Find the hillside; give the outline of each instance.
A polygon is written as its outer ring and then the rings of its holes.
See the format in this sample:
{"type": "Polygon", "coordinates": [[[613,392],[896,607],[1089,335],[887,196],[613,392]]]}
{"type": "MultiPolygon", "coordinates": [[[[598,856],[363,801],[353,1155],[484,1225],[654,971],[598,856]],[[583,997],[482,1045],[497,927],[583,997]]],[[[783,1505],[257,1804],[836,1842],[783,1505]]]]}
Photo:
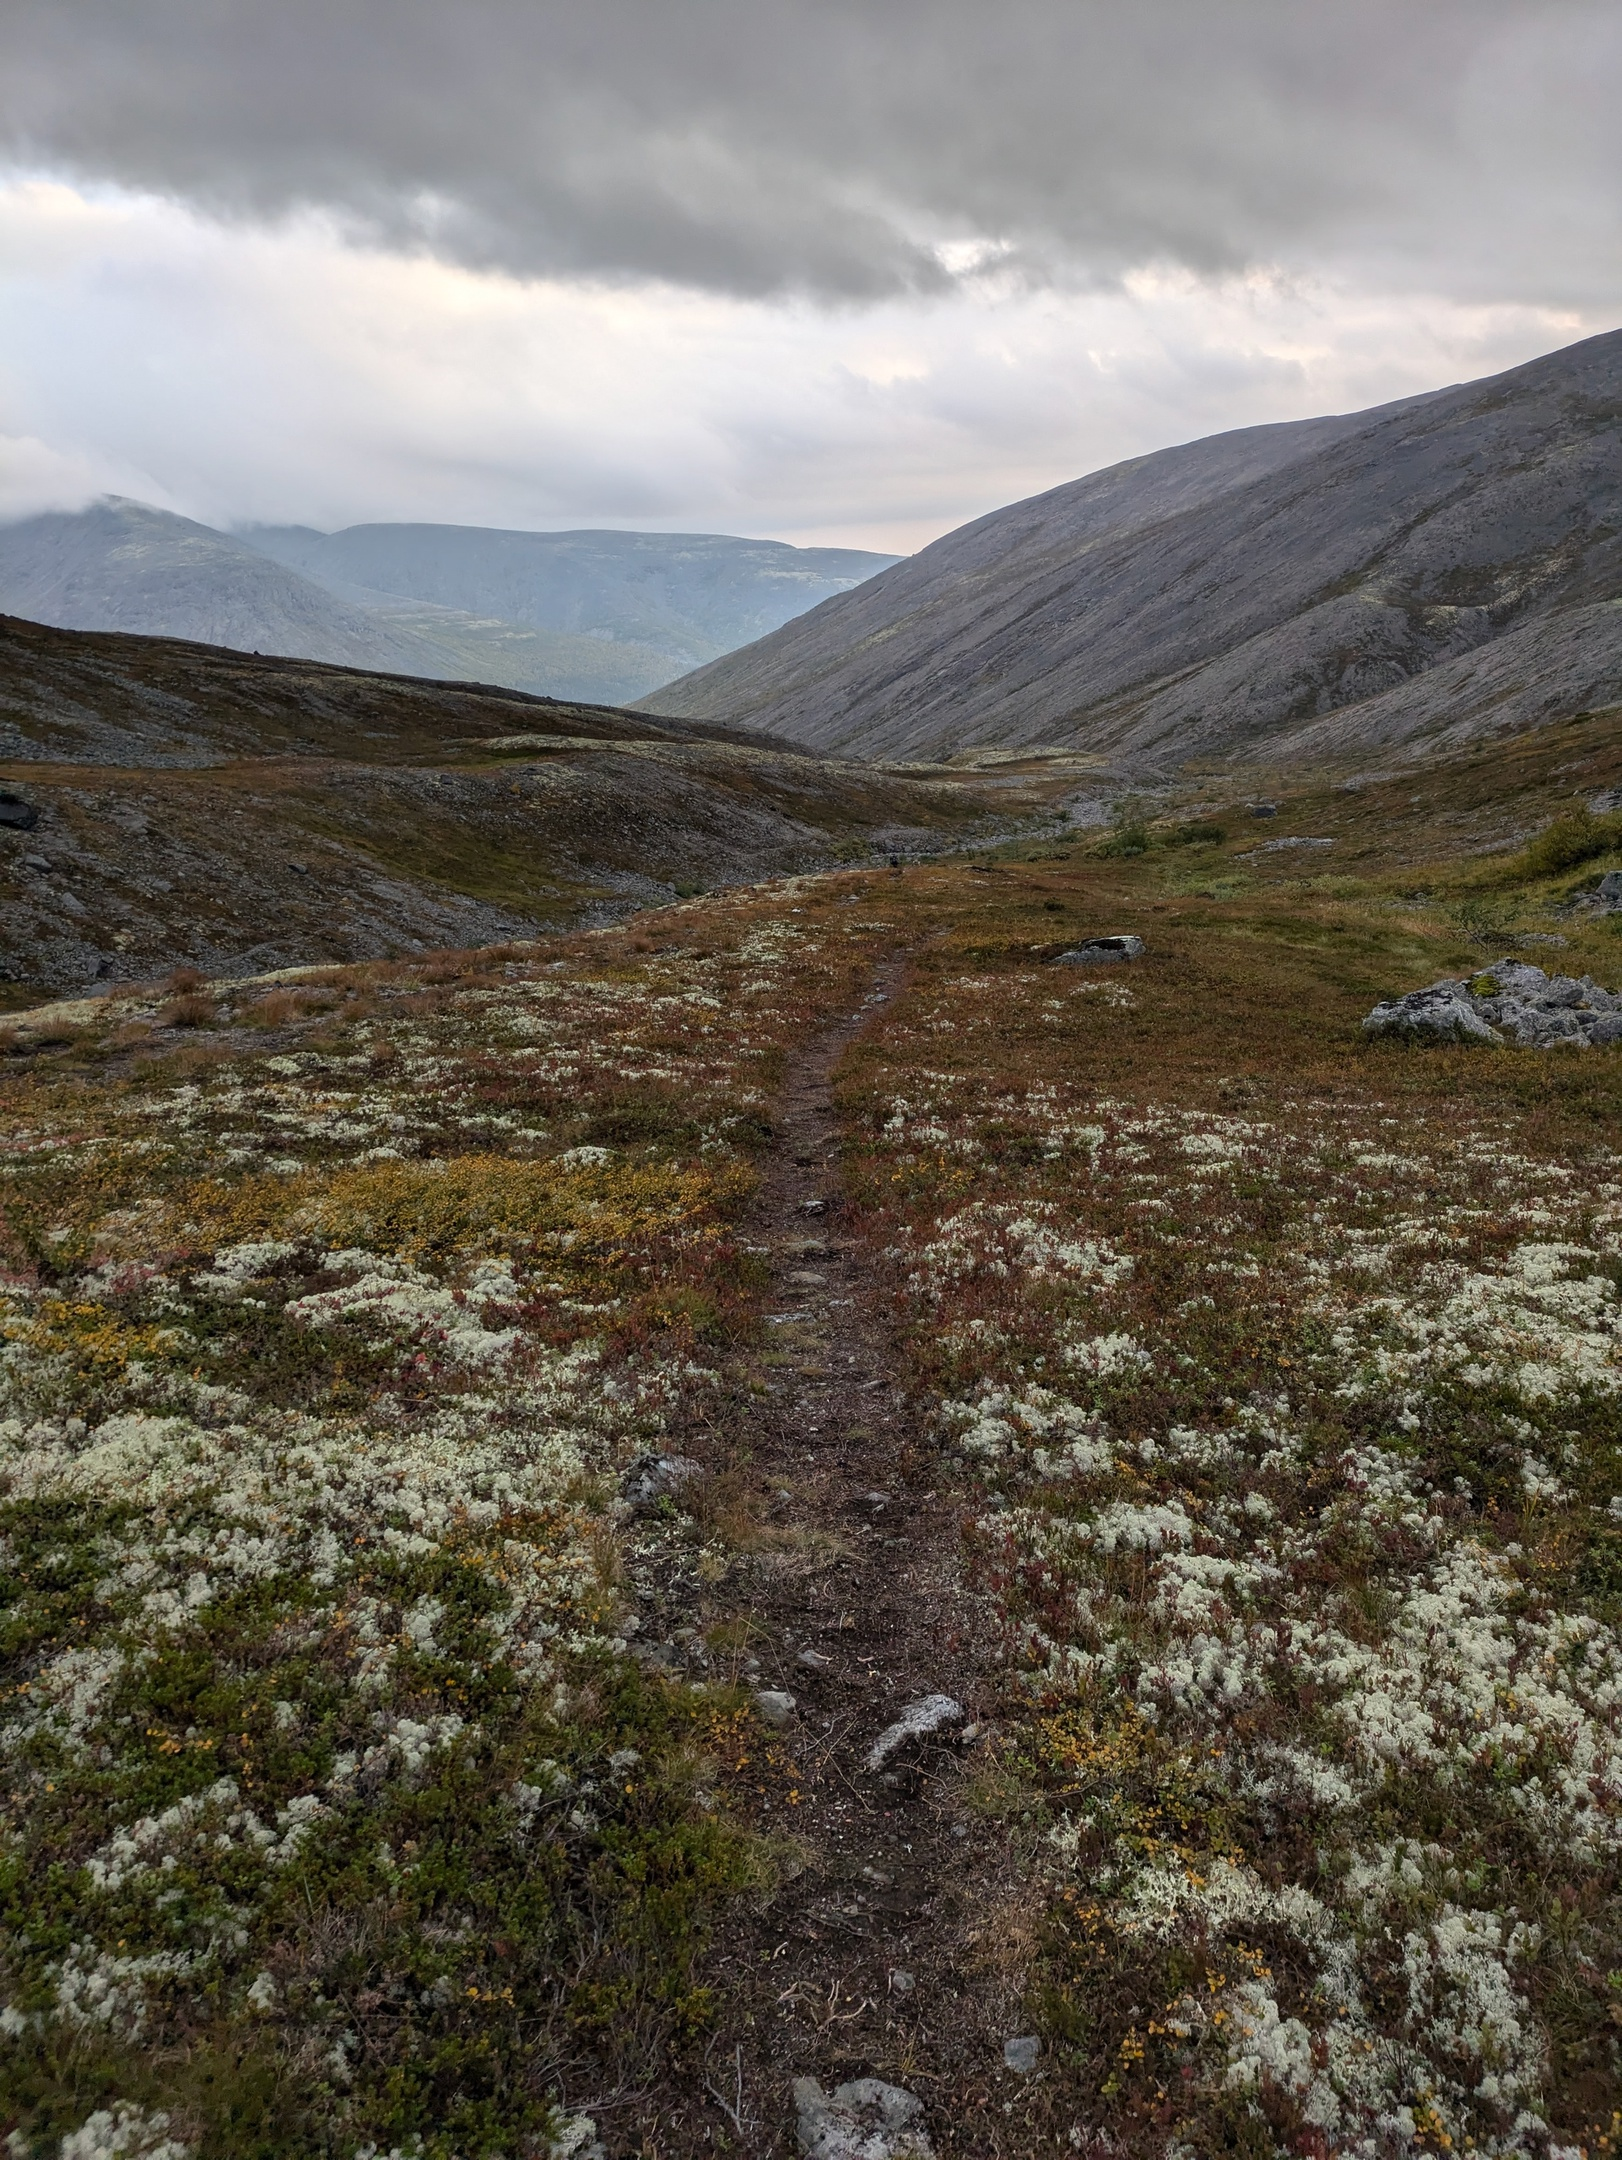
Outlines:
{"type": "Polygon", "coordinates": [[[61,628],[132,632],[449,680],[471,680],[593,702],[624,702],[846,588],[895,558],[705,536],[510,533],[458,527],[370,526],[328,536],[298,528],[260,528],[235,536],[125,498],[110,498],[77,513],[48,513],[0,526],[0,611],[61,628]]]}
{"type": "Polygon", "coordinates": [[[659,722],[613,709],[137,637],[75,633],[0,618],[0,772],[38,819],[31,829],[0,824],[0,973],[13,998],[152,976],[184,962],[214,975],[368,958],[531,933],[538,926],[607,919],[685,888],[710,886],[898,847],[933,846],[1003,808],[1019,812],[1044,798],[1043,784],[1014,777],[894,775],[715,726],[659,722]]]}
{"type": "MultiPolygon", "coordinates": [[[[1166,2155],[1548,2159],[1612,2153],[1622,2088],[1622,1050],[1370,1042],[1360,1024],[1376,1001],[1510,957],[1562,972],[1573,1001],[1622,987],[1622,920],[1582,901],[1622,859],[1622,817],[1571,813],[1622,796],[1616,710],[1337,783],[1303,779],[1257,824],[1241,786],[1181,791],[1134,836],[1037,839],[897,873],[861,864],[653,908],[633,922],[255,981],[151,985],[16,1020],[0,1039],[0,1856],[0,2053],[11,2151],[32,2160],[790,2160],[1165,2160],[1166,2155]],[[1095,969],[1061,957],[1099,931],[1142,939],[1138,960],[1095,969]]],[[[416,688],[306,674],[349,741],[416,688]]],[[[273,674],[237,677],[233,742],[279,745],[273,674]]],[[[110,639],[59,678],[64,702],[109,698],[110,639]]],[[[401,755],[423,756],[440,708],[419,704],[401,755]]]]}
{"type": "Polygon", "coordinates": [[[1521,726],[1545,715],[1551,684],[1570,711],[1608,701],[1621,687],[1615,602],[1622,593],[1622,331],[1584,342],[1497,377],[1351,416],[1231,434],[1128,462],[976,521],[844,596],[641,701],[647,710],[768,727],[808,744],[874,756],[937,756],[977,744],[1067,744],[1106,754],[1127,772],[1174,770],[1187,761],[1265,755],[1307,726],[1312,754],[1411,740],[1448,725],[1460,683],[1475,683],[1477,728],[1521,726]],[[1519,635],[1533,664],[1494,669],[1494,647],[1519,635]]]}

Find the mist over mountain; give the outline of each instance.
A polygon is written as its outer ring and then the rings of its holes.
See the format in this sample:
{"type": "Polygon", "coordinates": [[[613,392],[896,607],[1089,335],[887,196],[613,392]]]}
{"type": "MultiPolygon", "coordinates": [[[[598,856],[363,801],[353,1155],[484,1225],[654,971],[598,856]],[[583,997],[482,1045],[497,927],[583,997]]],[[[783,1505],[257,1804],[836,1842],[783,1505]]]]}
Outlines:
{"type": "Polygon", "coordinates": [[[109,498],[77,513],[47,513],[0,527],[0,611],[61,628],[134,632],[436,679],[484,681],[532,692],[612,703],[636,697],[696,664],[775,627],[896,558],[711,536],[504,533],[473,528],[379,525],[328,536],[296,526],[230,534],[125,498],[109,498]]]}
{"type": "Polygon", "coordinates": [[[238,538],[334,591],[407,598],[535,629],[641,646],[691,666],[761,637],[832,595],[847,591],[900,558],[856,549],[812,548],[712,534],[649,534],[620,531],[531,532],[436,524],[361,524],[326,536],[305,527],[247,527],[238,538]]]}
{"type": "Polygon", "coordinates": [[[1492,378],[1357,414],[1229,433],[1115,466],[968,524],[868,583],[645,699],[648,710],[769,728],[810,744],[864,755],[934,757],[977,745],[1070,744],[1149,770],[1203,757],[1288,752],[1293,735],[1317,759],[1363,742],[1403,742],[1448,728],[1465,705],[1477,730],[1607,701],[1622,684],[1622,333],[1613,331],[1492,378]]]}

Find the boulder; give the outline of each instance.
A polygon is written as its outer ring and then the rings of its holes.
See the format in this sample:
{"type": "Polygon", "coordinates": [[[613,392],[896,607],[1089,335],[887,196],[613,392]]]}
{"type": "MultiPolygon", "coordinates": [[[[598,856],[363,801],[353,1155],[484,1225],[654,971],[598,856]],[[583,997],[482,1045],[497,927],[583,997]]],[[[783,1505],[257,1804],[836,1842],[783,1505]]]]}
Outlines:
{"type": "Polygon", "coordinates": [[[803,2160],[933,2160],[933,2148],[923,2124],[923,2104],[906,2090],[871,2077],[851,2080],[827,2094],[815,2078],[798,2078],[793,2085],[799,2142],[803,2160]]]}
{"type": "Polygon", "coordinates": [[[1462,981],[1445,980],[1378,1005],[1363,1020],[1363,1032],[1370,1037],[1390,1036],[1413,1041],[1499,1043],[1503,1037],[1479,1015],[1462,981]]]}
{"type": "Polygon", "coordinates": [[[1531,1048],[1585,1048],[1622,1042],[1622,997],[1586,977],[1552,976],[1530,963],[1505,958],[1470,978],[1448,978],[1375,1007],[1363,1021],[1364,1034],[1416,1041],[1506,1043],[1531,1048]]]}
{"type": "Polygon", "coordinates": [[[1144,940],[1134,935],[1122,934],[1090,939],[1078,947],[1057,954],[1055,964],[1108,964],[1133,961],[1141,957],[1145,949],[1144,940]]]}
{"type": "Polygon", "coordinates": [[[21,830],[33,830],[38,824],[38,812],[32,805],[13,793],[0,791],[0,827],[9,827],[21,830]]]}

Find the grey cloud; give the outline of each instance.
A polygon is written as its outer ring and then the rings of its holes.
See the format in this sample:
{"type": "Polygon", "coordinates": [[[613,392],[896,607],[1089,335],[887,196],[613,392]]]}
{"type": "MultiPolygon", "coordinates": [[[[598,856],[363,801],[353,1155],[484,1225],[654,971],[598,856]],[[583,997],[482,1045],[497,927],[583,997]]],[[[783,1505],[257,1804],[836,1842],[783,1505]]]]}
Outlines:
{"type": "Polygon", "coordinates": [[[0,34],[0,139],[15,159],[153,188],[240,216],[322,204],[387,239],[517,271],[661,278],[712,290],[856,300],[946,288],[957,275],[941,244],[980,237],[1001,243],[1000,274],[1025,281],[1107,281],[1148,260],[1219,273],[1260,261],[1379,260],[1392,274],[1462,294],[1578,306],[1622,291],[1622,21],[1610,0],[588,0],[9,0],[0,34]]]}

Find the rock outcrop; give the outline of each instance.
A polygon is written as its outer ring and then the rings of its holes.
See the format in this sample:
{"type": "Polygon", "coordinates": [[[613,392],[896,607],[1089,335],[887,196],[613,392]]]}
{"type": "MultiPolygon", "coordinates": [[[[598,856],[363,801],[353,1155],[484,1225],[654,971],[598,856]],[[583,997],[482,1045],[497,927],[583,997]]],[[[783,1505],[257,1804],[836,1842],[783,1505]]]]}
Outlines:
{"type": "Polygon", "coordinates": [[[1603,988],[1588,977],[1550,976],[1534,965],[1506,958],[1471,978],[1448,978],[1376,1006],[1363,1021],[1365,1035],[1423,1042],[1511,1043],[1527,1048],[1586,1048],[1622,1044],[1622,995],[1603,988]]]}

